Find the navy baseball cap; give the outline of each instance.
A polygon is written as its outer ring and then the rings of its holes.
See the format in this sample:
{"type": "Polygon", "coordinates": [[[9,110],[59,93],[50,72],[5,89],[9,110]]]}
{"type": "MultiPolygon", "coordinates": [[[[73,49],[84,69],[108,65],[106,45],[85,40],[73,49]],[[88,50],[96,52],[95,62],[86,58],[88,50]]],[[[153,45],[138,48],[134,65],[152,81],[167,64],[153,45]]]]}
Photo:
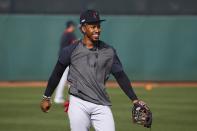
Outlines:
{"type": "Polygon", "coordinates": [[[71,26],[76,26],[75,22],[71,20],[69,22],[68,20],[65,24],[67,28],[71,26]]]}
{"type": "Polygon", "coordinates": [[[95,10],[87,10],[83,12],[82,12],[80,16],[80,24],[89,23],[99,23],[106,20],[102,19],[100,19],[99,12],[95,10]]]}

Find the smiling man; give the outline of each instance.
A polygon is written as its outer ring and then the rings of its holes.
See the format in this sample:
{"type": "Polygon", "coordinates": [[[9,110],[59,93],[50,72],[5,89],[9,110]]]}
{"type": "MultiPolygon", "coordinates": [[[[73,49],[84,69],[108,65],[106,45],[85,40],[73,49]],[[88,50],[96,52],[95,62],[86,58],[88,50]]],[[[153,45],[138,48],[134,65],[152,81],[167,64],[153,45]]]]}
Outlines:
{"type": "Polygon", "coordinates": [[[108,79],[110,74],[113,74],[120,86],[127,96],[131,99],[131,103],[135,103],[139,101],[131,86],[128,78],[124,71],[121,63],[116,53],[115,49],[105,43],[99,39],[101,31],[101,22],[105,20],[100,19],[98,11],[92,10],[87,10],[81,14],[80,19],[80,29],[83,34],[83,38],[75,44],[65,47],[61,53],[57,63],[52,74],[50,78],[41,103],[41,108],[44,112],[48,111],[51,105],[50,98],[62,75],[66,67],[69,66],[70,68],[68,76],[68,81],[70,84],[69,92],[70,96],[70,103],[68,113],[70,124],[71,131],[89,131],[90,126],[92,125],[96,131],[115,131],[115,126],[113,116],[111,110],[111,103],[108,95],[105,88],[105,84],[108,79]]]}

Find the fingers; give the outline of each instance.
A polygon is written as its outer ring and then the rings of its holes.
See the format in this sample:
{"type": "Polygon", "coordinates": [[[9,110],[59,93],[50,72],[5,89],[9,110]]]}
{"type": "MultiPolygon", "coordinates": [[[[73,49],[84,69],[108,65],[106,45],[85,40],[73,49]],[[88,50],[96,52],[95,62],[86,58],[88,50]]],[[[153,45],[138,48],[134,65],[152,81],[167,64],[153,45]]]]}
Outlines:
{"type": "Polygon", "coordinates": [[[49,111],[49,107],[41,107],[41,110],[46,113],[49,111]]]}
{"type": "Polygon", "coordinates": [[[40,107],[42,111],[46,113],[49,112],[50,106],[51,108],[51,104],[50,100],[42,100],[40,104],[40,107]]]}

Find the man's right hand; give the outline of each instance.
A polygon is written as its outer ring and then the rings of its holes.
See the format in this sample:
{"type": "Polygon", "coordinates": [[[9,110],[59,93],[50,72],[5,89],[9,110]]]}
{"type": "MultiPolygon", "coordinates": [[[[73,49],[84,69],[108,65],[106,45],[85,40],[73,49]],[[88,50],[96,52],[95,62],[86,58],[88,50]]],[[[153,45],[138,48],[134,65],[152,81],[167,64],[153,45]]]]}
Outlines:
{"type": "Polygon", "coordinates": [[[40,107],[42,111],[46,113],[50,111],[49,110],[52,104],[51,105],[51,101],[50,98],[43,98],[43,99],[40,104],[40,107]]]}

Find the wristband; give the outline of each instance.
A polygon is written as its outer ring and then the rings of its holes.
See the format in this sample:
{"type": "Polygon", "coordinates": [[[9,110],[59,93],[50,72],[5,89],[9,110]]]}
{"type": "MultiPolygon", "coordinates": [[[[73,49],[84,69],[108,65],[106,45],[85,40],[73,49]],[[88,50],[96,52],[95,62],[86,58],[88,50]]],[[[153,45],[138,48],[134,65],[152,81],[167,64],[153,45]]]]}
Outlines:
{"type": "Polygon", "coordinates": [[[50,101],[51,97],[50,97],[43,95],[43,100],[47,100],[50,101]]]}

